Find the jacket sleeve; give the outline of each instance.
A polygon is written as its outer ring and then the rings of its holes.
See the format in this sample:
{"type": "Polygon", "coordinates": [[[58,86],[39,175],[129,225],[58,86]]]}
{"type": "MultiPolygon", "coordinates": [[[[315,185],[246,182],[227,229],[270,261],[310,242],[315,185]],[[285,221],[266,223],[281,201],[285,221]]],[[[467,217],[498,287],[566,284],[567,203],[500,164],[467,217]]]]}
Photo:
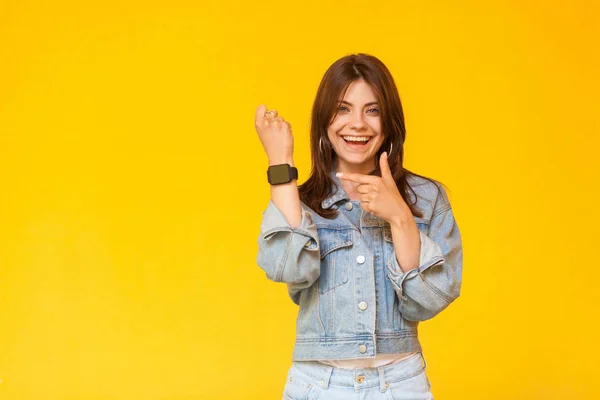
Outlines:
{"type": "Polygon", "coordinates": [[[430,228],[427,235],[420,231],[421,246],[419,267],[404,273],[399,266],[395,253],[387,265],[387,276],[391,281],[399,300],[400,311],[405,319],[413,321],[422,321],[432,318],[443,310],[454,300],[459,297],[462,280],[462,270],[463,256],[461,235],[446,195],[444,189],[440,187],[436,207],[430,222],[430,228]]]}
{"type": "Polygon", "coordinates": [[[301,225],[296,228],[291,228],[285,217],[271,200],[263,213],[258,244],[257,264],[264,270],[268,279],[277,282],[285,282],[288,287],[288,294],[294,303],[299,304],[300,291],[311,286],[318,278],[320,274],[320,255],[317,229],[309,210],[305,204],[301,202],[301,225]]]}

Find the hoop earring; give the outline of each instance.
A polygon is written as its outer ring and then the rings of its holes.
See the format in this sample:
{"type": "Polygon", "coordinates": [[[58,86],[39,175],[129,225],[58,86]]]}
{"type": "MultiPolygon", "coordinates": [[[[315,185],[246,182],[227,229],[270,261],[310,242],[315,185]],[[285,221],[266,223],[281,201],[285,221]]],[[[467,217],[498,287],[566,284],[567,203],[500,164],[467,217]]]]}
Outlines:
{"type": "Polygon", "coordinates": [[[320,136],[319,141],[319,149],[321,156],[325,156],[324,155],[322,148],[322,139],[320,136]]]}
{"type": "Polygon", "coordinates": [[[390,145],[390,149],[388,155],[389,156],[392,152],[393,147],[393,143],[391,141],[390,145]]]}

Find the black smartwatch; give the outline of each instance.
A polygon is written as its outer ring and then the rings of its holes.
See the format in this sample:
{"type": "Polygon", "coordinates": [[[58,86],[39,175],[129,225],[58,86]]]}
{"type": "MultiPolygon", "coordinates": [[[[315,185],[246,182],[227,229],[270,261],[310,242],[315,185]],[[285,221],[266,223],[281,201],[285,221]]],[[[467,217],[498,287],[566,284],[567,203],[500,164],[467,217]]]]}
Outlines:
{"type": "Polygon", "coordinates": [[[272,185],[284,184],[290,182],[294,179],[298,179],[298,172],[296,167],[292,167],[288,164],[280,164],[274,165],[268,167],[267,174],[268,182],[272,185]]]}

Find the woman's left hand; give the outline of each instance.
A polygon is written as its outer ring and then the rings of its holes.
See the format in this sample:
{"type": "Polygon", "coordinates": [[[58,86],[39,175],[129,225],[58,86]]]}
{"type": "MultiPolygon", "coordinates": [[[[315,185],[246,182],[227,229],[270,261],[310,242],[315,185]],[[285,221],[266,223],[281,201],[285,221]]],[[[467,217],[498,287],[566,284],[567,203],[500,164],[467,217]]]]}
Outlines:
{"type": "Polygon", "coordinates": [[[360,200],[364,210],[370,212],[392,224],[413,217],[410,209],[402,197],[398,189],[390,170],[387,158],[387,152],[384,152],[379,159],[382,177],[355,173],[337,173],[336,175],[340,179],[359,183],[357,190],[360,194],[360,200]]]}

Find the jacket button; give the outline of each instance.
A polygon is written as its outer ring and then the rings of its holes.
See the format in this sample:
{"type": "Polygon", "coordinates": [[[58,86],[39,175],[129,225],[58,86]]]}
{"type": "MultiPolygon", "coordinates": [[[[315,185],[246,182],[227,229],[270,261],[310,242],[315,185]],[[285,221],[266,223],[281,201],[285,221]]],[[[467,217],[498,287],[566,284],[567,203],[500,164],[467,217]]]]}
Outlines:
{"type": "Polygon", "coordinates": [[[365,380],[365,376],[361,375],[360,375],[356,377],[356,381],[359,383],[361,383],[365,380]]]}
{"type": "Polygon", "coordinates": [[[345,205],[345,209],[349,211],[352,210],[353,206],[354,205],[350,202],[347,202],[345,205]]]}
{"type": "Polygon", "coordinates": [[[364,310],[363,311],[367,309],[367,303],[363,301],[364,302],[360,302],[358,306],[359,306],[360,310],[364,310]]]}
{"type": "Polygon", "coordinates": [[[365,353],[367,350],[366,346],[364,345],[360,345],[359,350],[361,353],[365,353]]]}
{"type": "Polygon", "coordinates": [[[363,264],[365,261],[365,257],[362,255],[358,255],[356,259],[359,264],[363,264]]]}

